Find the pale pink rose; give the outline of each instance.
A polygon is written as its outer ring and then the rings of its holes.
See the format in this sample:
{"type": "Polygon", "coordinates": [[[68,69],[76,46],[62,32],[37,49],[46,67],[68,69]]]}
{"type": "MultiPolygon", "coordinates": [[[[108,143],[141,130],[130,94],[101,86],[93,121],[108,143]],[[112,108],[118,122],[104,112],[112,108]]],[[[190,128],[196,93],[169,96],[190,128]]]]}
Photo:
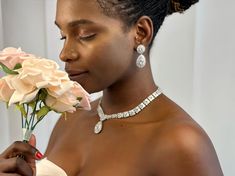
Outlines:
{"type": "Polygon", "coordinates": [[[6,48],[1,51],[0,52],[0,62],[4,64],[6,66],[11,69],[13,69],[17,63],[21,63],[25,60],[30,58],[34,58],[36,56],[29,54],[28,54],[20,50],[22,49],[18,48],[18,49],[11,47],[7,47],[9,48],[6,48]]]}
{"type": "Polygon", "coordinates": [[[71,111],[75,111],[74,106],[78,105],[78,104],[86,109],[90,109],[89,99],[89,95],[79,84],[69,80],[68,74],[66,72],[58,70],[59,66],[53,61],[46,59],[41,59],[35,58],[30,60],[26,60],[22,63],[22,67],[16,71],[20,74],[12,76],[8,83],[12,89],[15,89],[14,93],[9,102],[9,105],[17,102],[21,103],[30,102],[35,98],[37,94],[40,89],[45,88],[49,95],[47,101],[47,105],[53,109],[59,112],[64,112],[64,109],[71,111]],[[77,99],[78,97],[82,97],[82,101],[80,103],[77,99]]]}
{"type": "Polygon", "coordinates": [[[70,82],[65,82],[68,86],[72,85],[72,87],[62,94],[63,95],[57,96],[60,95],[56,92],[60,92],[60,87],[57,87],[49,88],[48,94],[49,93],[48,97],[46,99],[46,104],[53,109],[58,112],[65,112],[65,111],[69,112],[73,112],[75,111],[77,106],[81,107],[87,110],[90,110],[90,99],[89,95],[77,82],[69,81],[70,82]],[[81,102],[80,100],[79,102],[78,97],[82,98],[81,102]]]}
{"type": "Polygon", "coordinates": [[[5,79],[7,77],[4,77],[0,79],[0,100],[5,102],[9,102],[10,98],[11,98],[14,91],[14,90],[10,88],[5,79]]]}
{"type": "Polygon", "coordinates": [[[61,96],[68,91],[73,87],[73,82],[69,80],[61,80],[60,84],[56,85],[55,84],[53,85],[47,86],[47,90],[50,95],[56,98],[57,98],[61,96]]]}
{"type": "Polygon", "coordinates": [[[22,64],[22,68],[17,70],[17,71],[19,74],[20,79],[24,81],[24,82],[28,84],[33,85],[38,88],[46,88],[52,86],[58,86],[60,85],[62,81],[66,80],[69,81],[68,73],[58,70],[59,67],[57,63],[51,60],[45,59],[33,59],[31,60],[25,60],[22,64]]]}
{"type": "Polygon", "coordinates": [[[19,75],[8,75],[5,79],[9,87],[14,91],[9,101],[9,107],[12,104],[16,103],[20,103],[29,102],[33,100],[36,96],[39,90],[34,86],[26,83],[22,80],[20,79],[19,75]]]}
{"type": "MultiPolygon", "coordinates": [[[[12,96],[9,99],[9,105],[16,103],[27,103],[33,101],[38,94],[39,90],[43,88],[47,90],[48,94],[46,100],[46,104],[50,107],[58,112],[63,112],[67,111],[72,112],[76,110],[76,106],[84,107],[82,108],[86,109],[90,109],[89,94],[77,83],[70,80],[67,73],[63,71],[58,70],[59,67],[57,63],[51,60],[46,59],[42,58],[31,57],[31,59],[25,59],[22,63],[22,68],[15,70],[20,74],[14,75],[10,75],[5,78],[5,81],[10,89],[13,90],[12,96]],[[78,96],[82,98],[81,103],[78,99],[78,96]]],[[[9,53],[14,49],[6,49],[9,53]]],[[[11,53],[14,56],[15,51],[11,53]]]]}
{"type": "MultiPolygon", "coordinates": [[[[36,85],[38,88],[42,88],[42,87],[44,88],[56,86],[64,86],[60,84],[63,84],[63,82],[68,82],[68,81],[70,82],[68,75],[66,72],[58,70],[56,70],[51,74],[50,79],[45,79],[45,81],[43,81],[36,83],[36,85]]],[[[65,91],[67,91],[66,89],[65,91]]],[[[62,94],[61,92],[60,94],[62,94]]]]}
{"type": "Polygon", "coordinates": [[[57,112],[71,112],[71,113],[75,111],[77,109],[74,106],[78,103],[80,102],[76,100],[73,96],[64,94],[64,95],[60,96],[62,97],[56,98],[52,96],[48,95],[45,102],[47,106],[48,106],[52,109],[57,112]]]}
{"type": "Polygon", "coordinates": [[[71,90],[72,94],[78,97],[81,97],[82,99],[79,105],[80,106],[84,108],[85,110],[89,110],[91,109],[90,104],[90,95],[85,91],[81,85],[76,82],[74,82],[74,86],[71,90]]]}
{"type": "Polygon", "coordinates": [[[58,74],[58,78],[56,80],[56,74],[58,66],[55,62],[45,59],[32,58],[34,59],[26,60],[22,63],[22,68],[21,68],[16,71],[20,74],[16,75],[12,76],[12,77],[8,82],[8,83],[11,87],[11,88],[15,90],[9,102],[9,105],[19,102],[19,103],[23,103],[32,101],[34,99],[41,88],[47,88],[48,86],[55,85],[60,85],[61,79],[65,79],[64,78],[61,74],[58,74]]]}
{"type": "Polygon", "coordinates": [[[44,82],[48,82],[52,83],[54,79],[57,85],[58,83],[58,79],[63,79],[65,78],[61,75],[57,76],[57,78],[54,78],[54,74],[56,76],[57,69],[59,68],[58,64],[51,60],[41,58],[34,58],[36,59],[26,60],[22,63],[22,68],[17,70],[20,76],[20,78],[32,85],[35,85],[36,87],[36,84],[43,86],[47,83],[41,83],[44,82]]]}

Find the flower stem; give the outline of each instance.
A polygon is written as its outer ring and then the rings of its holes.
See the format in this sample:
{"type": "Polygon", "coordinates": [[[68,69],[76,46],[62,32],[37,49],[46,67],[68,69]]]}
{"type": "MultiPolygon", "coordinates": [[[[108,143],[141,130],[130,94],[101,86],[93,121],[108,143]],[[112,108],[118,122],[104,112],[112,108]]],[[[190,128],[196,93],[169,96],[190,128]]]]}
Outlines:
{"type": "Polygon", "coordinates": [[[39,95],[37,95],[36,100],[35,99],[36,103],[32,111],[30,118],[29,125],[31,130],[33,130],[35,116],[38,104],[39,100],[39,95]]]}
{"type": "Polygon", "coordinates": [[[39,118],[36,123],[32,126],[32,129],[33,131],[36,126],[45,116],[43,116],[39,118]]]}
{"type": "Polygon", "coordinates": [[[24,128],[24,120],[23,113],[21,113],[21,118],[22,128],[24,128]]]}
{"type": "Polygon", "coordinates": [[[25,118],[25,128],[28,128],[29,126],[28,120],[26,116],[25,118]]]}

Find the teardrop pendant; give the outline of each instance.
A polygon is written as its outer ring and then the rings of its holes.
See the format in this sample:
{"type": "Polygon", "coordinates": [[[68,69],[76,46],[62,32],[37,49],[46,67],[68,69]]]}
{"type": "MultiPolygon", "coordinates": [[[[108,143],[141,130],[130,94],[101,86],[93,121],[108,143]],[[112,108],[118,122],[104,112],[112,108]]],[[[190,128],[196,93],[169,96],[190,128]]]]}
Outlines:
{"type": "Polygon", "coordinates": [[[136,64],[138,68],[143,68],[146,64],[146,59],[144,55],[139,55],[139,56],[136,61],[136,64]]]}
{"type": "Polygon", "coordinates": [[[94,133],[97,134],[101,132],[102,130],[102,125],[103,127],[102,121],[100,121],[95,125],[94,129],[94,133]]]}

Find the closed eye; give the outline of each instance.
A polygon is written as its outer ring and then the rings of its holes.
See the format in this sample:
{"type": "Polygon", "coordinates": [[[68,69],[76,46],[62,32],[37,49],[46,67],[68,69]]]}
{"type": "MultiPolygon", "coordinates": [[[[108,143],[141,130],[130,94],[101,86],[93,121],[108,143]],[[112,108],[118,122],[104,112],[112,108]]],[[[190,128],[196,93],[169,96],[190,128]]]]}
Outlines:
{"type": "Polygon", "coordinates": [[[79,36],[79,39],[82,40],[88,40],[86,41],[94,39],[96,35],[97,34],[90,34],[92,35],[87,35],[79,36]]]}
{"type": "MultiPolygon", "coordinates": [[[[79,40],[92,40],[96,35],[97,34],[93,34],[89,35],[79,36],[79,40]]],[[[59,39],[61,40],[65,40],[66,38],[67,37],[63,36],[59,39]]]]}

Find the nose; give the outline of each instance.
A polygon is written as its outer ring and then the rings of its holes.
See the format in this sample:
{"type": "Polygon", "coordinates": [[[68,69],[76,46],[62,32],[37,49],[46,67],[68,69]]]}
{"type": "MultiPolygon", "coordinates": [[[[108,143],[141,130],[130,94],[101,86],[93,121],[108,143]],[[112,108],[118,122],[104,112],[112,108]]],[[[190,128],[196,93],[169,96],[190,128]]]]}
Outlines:
{"type": "Polygon", "coordinates": [[[64,46],[60,54],[60,59],[64,62],[70,62],[78,59],[79,57],[78,49],[74,46],[70,44],[65,42],[64,46]]]}

